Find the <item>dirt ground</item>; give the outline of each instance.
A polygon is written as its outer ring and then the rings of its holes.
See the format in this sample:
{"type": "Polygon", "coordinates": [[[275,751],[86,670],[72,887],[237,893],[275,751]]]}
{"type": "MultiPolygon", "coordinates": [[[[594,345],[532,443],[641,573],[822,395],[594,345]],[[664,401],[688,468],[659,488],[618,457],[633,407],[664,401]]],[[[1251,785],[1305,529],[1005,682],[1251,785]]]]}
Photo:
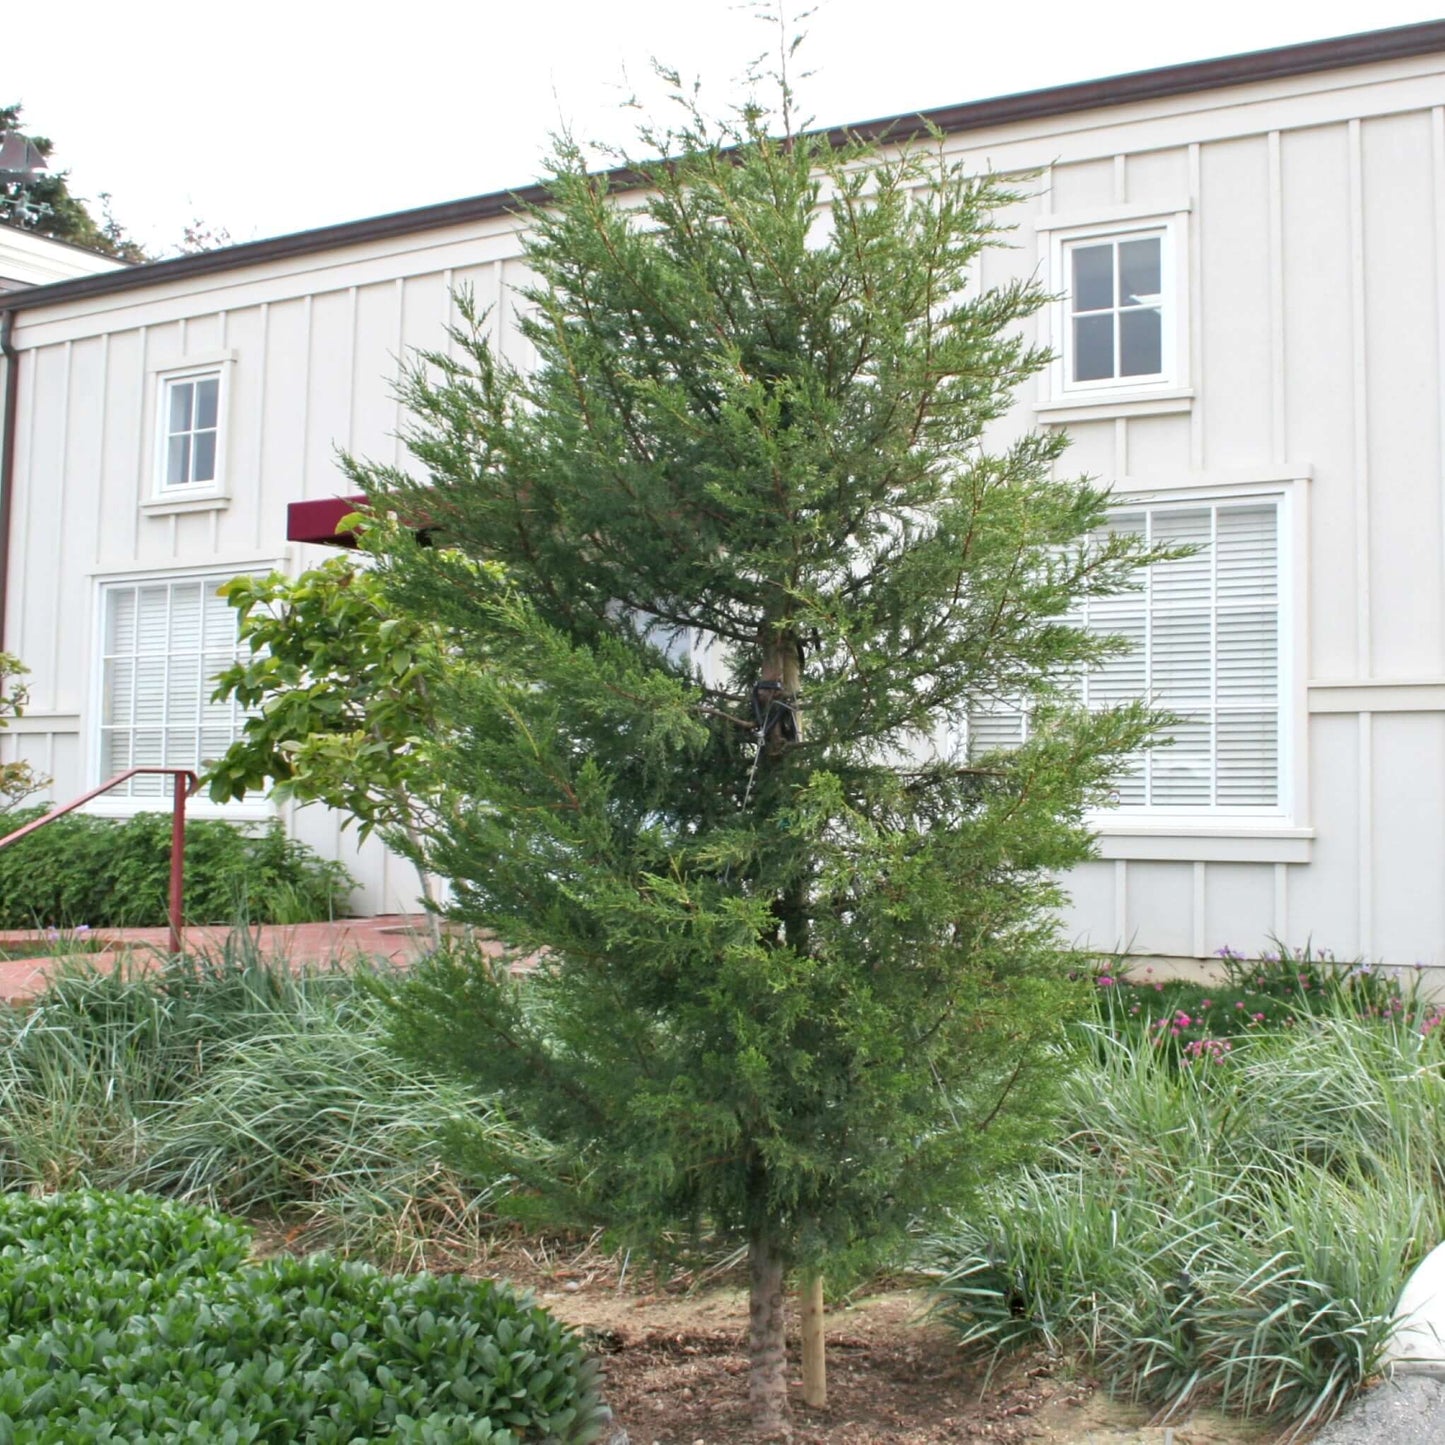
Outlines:
{"type": "MultiPolygon", "coordinates": [[[[933,1445],[937,1442],[987,1441],[1010,1445],[1270,1445],[1275,1435],[1204,1413],[1153,1425],[1147,1413],[1112,1401],[1068,1361],[1038,1353],[1010,1360],[992,1373],[961,1361],[950,1330],[922,1319],[924,1297],[914,1289],[890,1288],[828,1309],[828,1405],[815,1411],[802,1405],[799,1360],[790,1356],[796,1445],[933,1445]]],[[[477,1271],[512,1278],[593,1343],[603,1363],[605,1395],[630,1445],[721,1445],[749,1440],[746,1400],[746,1299],[734,1276],[674,1279],[664,1287],[595,1252],[560,1256],[532,1245],[511,1247],[477,1271]]]]}

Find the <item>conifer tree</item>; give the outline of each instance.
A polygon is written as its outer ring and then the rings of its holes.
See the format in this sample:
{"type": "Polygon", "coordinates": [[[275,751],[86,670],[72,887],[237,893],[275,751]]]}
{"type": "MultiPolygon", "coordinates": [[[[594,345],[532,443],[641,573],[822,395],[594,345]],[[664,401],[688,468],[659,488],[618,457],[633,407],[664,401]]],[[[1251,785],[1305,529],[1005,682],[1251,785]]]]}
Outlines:
{"type": "Polygon", "coordinates": [[[1113,645],[1067,624],[1078,601],[1128,588],[1145,559],[1137,540],[1108,533],[1101,489],[1057,474],[1063,439],[1031,432],[991,444],[1015,388],[1046,362],[1023,325],[1046,298],[1031,282],[979,290],[974,277],[1018,188],[955,164],[937,137],[881,153],[856,140],[770,133],[770,116],[750,107],[720,126],[689,110],[680,131],[643,137],[661,159],[632,165],[630,189],[590,172],[578,148],[560,144],[549,204],[529,215],[525,331],[537,360],[525,373],[500,360],[470,305],[450,351],[421,357],[404,384],[418,474],[352,463],[378,514],[426,520],[420,544],[395,529],[379,565],[393,601],[445,627],[455,659],[441,706],[453,725],[422,863],[451,881],[456,916],[487,928],[536,970],[515,982],[460,952],[424,964],[395,998],[401,1046],[494,1087],[519,1118],[569,1152],[574,1204],[635,1240],[697,1226],[746,1243],[751,1270],[749,1399],[760,1436],[788,1434],[782,1297],[786,1272],[872,1256],[1019,1156],[1046,1120],[1059,1018],[1082,1005],[1056,921],[1060,875],[1091,852],[1084,814],[1155,721],[1139,706],[1088,713],[1071,705],[1073,681],[1113,645]],[[1028,709],[1028,739],[1014,752],[969,753],[969,713],[1003,704],[1028,709]]]}

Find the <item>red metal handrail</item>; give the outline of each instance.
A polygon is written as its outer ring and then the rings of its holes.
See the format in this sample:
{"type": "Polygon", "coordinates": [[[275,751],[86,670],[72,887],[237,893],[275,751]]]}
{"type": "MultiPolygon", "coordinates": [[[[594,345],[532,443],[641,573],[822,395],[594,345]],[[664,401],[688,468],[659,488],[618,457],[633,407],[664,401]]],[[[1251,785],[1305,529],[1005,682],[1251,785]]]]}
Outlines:
{"type": "Polygon", "coordinates": [[[173,779],[172,831],[168,918],[170,951],[174,956],[182,950],[181,936],[184,868],[185,810],[186,799],[198,789],[199,777],[193,769],[165,766],[137,766],[122,772],[103,784],[38,818],[0,839],[0,849],[14,843],[137,775],[170,775],[173,779]],[[182,779],[188,780],[183,788],[182,779]]]}

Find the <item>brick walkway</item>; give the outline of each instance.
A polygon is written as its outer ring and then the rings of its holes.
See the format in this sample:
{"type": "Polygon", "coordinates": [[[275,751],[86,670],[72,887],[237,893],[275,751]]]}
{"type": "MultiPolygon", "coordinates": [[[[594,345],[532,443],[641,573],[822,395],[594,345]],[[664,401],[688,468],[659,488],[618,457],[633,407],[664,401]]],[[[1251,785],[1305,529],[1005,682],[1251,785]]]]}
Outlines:
{"type": "MultiPolygon", "coordinates": [[[[251,931],[262,953],[283,956],[295,966],[343,962],[361,955],[404,965],[426,950],[430,942],[425,915],[383,915],[325,923],[262,926],[251,931]]],[[[105,970],[126,953],[141,959],[163,955],[169,942],[167,928],[95,929],[83,955],[86,961],[105,970]],[[106,945],[101,951],[92,951],[97,942],[106,945]]],[[[0,958],[0,1001],[26,998],[43,988],[46,971],[64,962],[61,957],[0,958]]],[[[183,930],[186,949],[219,952],[232,929],[225,926],[196,926],[183,930]]],[[[45,930],[0,931],[0,952],[13,955],[29,944],[47,939],[45,930]]]]}

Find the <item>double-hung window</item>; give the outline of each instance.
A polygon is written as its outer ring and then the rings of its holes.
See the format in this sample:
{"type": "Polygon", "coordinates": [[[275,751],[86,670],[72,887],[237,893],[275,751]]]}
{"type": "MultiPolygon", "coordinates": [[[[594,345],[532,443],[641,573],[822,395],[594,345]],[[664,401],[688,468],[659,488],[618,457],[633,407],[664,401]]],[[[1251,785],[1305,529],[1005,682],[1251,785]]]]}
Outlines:
{"type": "MultiPolygon", "coordinates": [[[[99,782],[136,765],[166,765],[197,769],[220,756],[240,734],[245,715],[233,701],[213,703],[214,678],[238,656],[236,612],[217,591],[225,577],[216,575],[105,584],[101,593],[101,644],[99,782]]],[[[111,796],[136,798],[168,795],[171,783],[162,775],[136,776],[111,796]]]]}
{"type": "MultiPolygon", "coordinates": [[[[1157,817],[1280,816],[1288,803],[1281,757],[1286,730],[1281,613],[1283,501],[1277,494],[1219,500],[1183,500],[1123,506],[1110,515],[1109,529],[1134,533],[1151,543],[1188,552],[1147,568],[1139,590],[1086,601],[1071,620],[1089,630],[1122,638],[1128,646],[1079,681],[1079,700],[1094,708],[1140,699],[1174,716],[1159,745],[1136,756],[1116,786],[1115,813],[1157,817]]],[[[970,717],[970,752],[1017,745],[1027,736],[1028,718],[1015,708],[995,706],[970,717]]]]}

